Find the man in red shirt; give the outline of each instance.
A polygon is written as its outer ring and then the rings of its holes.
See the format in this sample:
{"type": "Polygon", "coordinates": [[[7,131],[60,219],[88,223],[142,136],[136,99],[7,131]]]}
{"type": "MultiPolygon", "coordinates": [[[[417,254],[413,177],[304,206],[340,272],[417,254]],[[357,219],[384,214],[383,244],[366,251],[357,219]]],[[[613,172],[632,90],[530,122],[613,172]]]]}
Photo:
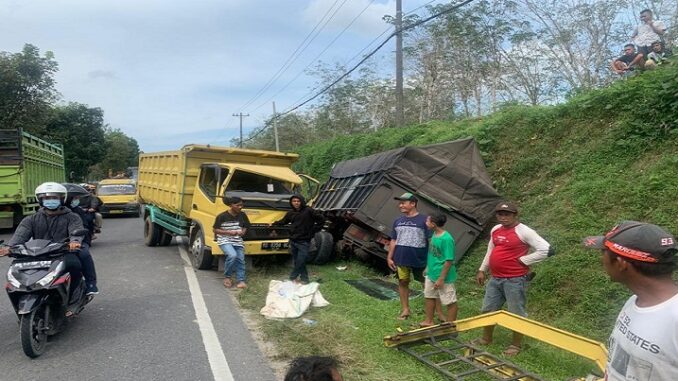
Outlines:
{"type": "MultiPolygon", "coordinates": [[[[497,311],[506,303],[509,312],[526,317],[526,294],[528,283],[529,266],[543,260],[551,254],[550,244],[533,230],[520,222],[518,218],[518,209],[515,204],[508,202],[502,202],[496,206],[495,211],[499,224],[492,229],[487,251],[476,277],[477,283],[481,286],[485,284],[486,276],[485,272],[489,269],[492,276],[486,286],[483,304],[482,313],[497,311]]],[[[514,331],[512,343],[503,353],[509,356],[519,354],[522,344],[522,334],[514,331]]],[[[492,342],[494,326],[485,327],[482,338],[476,340],[475,344],[486,345],[492,342]]]]}

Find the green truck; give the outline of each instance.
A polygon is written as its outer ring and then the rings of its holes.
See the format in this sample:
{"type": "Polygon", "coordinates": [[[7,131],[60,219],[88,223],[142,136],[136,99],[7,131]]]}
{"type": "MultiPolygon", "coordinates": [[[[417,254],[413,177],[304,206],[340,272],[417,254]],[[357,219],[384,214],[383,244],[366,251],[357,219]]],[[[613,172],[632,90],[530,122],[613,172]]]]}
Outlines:
{"type": "Polygon", "coordinates": [[[64,152],[61,145],[51,143],[25,132],[21,129],[0,129],[0,228],[11,228],[17,225],[24,216],[34,214],[39,206],[34,194],[35,187],[46,181],[65,182],[64,152]]]}

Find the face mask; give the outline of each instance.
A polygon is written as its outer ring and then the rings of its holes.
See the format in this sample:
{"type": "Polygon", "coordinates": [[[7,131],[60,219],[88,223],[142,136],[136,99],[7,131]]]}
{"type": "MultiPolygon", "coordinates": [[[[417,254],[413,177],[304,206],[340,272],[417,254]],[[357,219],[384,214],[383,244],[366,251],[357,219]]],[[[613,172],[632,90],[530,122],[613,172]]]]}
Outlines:
{"type": "Polygon", "coordinates": [[[57,199],[49,199],[43,201],[43,206],[48,209],[53,210],[57,209],[61,204],[61,201],[57,199]]]}
{"type": "Polygon", "coordinates": [[[79,199],[75,199],[71,201],[71,207],[76,207],[80,205],[80,201],[79,199]]]}

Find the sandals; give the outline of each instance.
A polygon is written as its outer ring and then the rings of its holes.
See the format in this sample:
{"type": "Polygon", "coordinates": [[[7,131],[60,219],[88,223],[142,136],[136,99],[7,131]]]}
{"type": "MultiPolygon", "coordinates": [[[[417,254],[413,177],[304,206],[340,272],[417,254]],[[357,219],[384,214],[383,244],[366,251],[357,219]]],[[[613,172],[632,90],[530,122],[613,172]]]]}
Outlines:
{"type": "Polygon", "coordinates": [[[402,321],[406,320],[410,317],[410,313],[401,313],[397,318],[397,319],[402,321]]]}
{"type": "Polygon", "coordinates": [[[225,278],[223,282],[225,288],[231,288],[233,285],[232,280],[229,278],[225,278]]]}
{"type": "Polygon", "coordinates": [[[522,348],[514,345],[510,345],[501,353],[505,356],[506,356],[510,357],[515,356],[520,353],[522,348]]]}

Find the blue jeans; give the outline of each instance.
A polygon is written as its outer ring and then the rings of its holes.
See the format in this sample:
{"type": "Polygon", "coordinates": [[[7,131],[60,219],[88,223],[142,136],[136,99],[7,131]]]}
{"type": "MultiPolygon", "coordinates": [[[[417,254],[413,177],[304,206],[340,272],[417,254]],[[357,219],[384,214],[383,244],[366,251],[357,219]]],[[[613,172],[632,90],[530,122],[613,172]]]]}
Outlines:
{"type": "Polygon", "coordinates": [[[289,280],[296,280],[298,276],[301,281],[306,283],[309,282],[309,278],[307,270],[306,265],[310,243],[310,241],[296,241],[290,240],[290,249],[293,259],[293,269],[290,275],[289,280]]]}
{"type": "Polygon", "coordinates": [[[528,285],[527,276],[519,276],[521,277],[503,278],[498,278],[492,277],[487,284],[481,312],[486,313],[500,310],[504,303],[507,303],[508,311],[517,315],[527,317],[526,304],[526,294],[528,285]]]}
{"type": "Polygon", "coordinates": [[[245,282],[246,279],[245,270],[244,246],[235,246],[231,244],[224,244],[219,246],[224,253],[226,257],[225,262],[225,269],[224,276],[229,279],[232,275],[235,266],[236,280],[238,282],[245,282]]]}
{"type": "Polygon", "coordinates": [[[93,259],[90,252],[88,244],[84,243],[81,246],[78,256],[80,260],[82,267],[82,274],[84,275],[87,287],[96,286],[97,282],[96,273],[93,259]]]}

